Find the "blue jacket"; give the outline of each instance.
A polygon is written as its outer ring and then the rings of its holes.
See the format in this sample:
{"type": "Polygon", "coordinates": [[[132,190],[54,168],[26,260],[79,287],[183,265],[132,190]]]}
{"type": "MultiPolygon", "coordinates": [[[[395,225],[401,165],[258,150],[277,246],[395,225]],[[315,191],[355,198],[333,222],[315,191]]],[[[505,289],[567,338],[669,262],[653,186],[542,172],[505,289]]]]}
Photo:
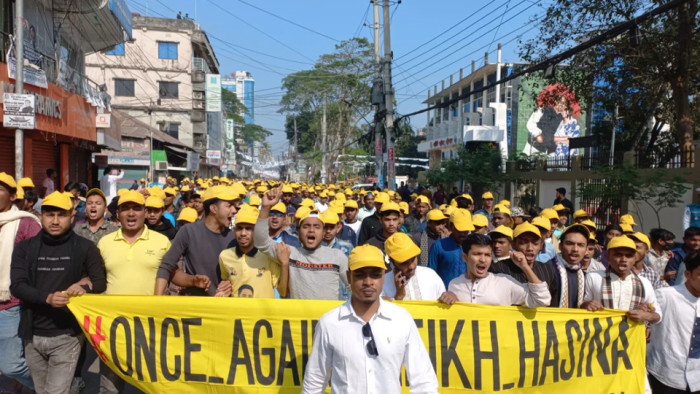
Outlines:
{"type": "Polygon", "coordinates": [[[281,233],[276,237],[272,238],[273,242],[279,243],[283,242],[288,245],[296,247],[301,248],[302,246],[300,242],[297,238],[290,234],[286,231],[281,231],[281,233]]]}
{"type": "Polygon", "coordinates": [[[428,267],[436,271],[444,283],[447,289],[451,280],[465,274],[466,270],[466,264],[461,255],[463,250],[460,245],[450,237],[435,241],[430,248],[428,260],[428,267]]]}
{"type": "MultiPolygon", "coordinates": [[[[686,256],[686,252],[684,250],[682,246],[672,250],[673,254],[673,258],[668,260],[667,265],[664,272],[678,272],[679,267],[684,260],[686,256]]],[[[671,286],[675,285],[676,275],[667,281],[671,286]]]]}

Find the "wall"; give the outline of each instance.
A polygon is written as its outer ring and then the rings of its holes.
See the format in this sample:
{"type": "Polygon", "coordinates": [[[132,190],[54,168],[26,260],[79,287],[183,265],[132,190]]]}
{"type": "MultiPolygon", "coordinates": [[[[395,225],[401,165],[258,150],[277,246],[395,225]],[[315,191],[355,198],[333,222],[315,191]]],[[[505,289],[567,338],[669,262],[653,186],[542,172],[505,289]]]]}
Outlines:
{"type": "MultiPolygon", "coordinates": [[[[556,189],[562,187],[566,188],[566,197],[571,200],[571,181],[542,180],[539,185],[538,202],[538,206],[542,208],[547,208],[552,207],[553,202],[556,197],[556,189]]],[[[575,204],[575,209],[578,209],[578,204],[575,204]]]]}
{"type": "MultiPolygon", "coordinates": [[[[682,238],[683,230],[682,220],[685,206],[693,202],[693,184],[685,184],[689,188],[681,198],[683,203],[677,205],[672,207],[664,208],[659,211],[660,221],[660,226],[674,233],[676,240],[680,242],[682,238]]],[[[631,200],[628,205],[629,213],[632,214],[638,226],[634,228],[648,235],[651,229],[659,227],[659,222],[653,209],[645,201],[631,200]]]]}

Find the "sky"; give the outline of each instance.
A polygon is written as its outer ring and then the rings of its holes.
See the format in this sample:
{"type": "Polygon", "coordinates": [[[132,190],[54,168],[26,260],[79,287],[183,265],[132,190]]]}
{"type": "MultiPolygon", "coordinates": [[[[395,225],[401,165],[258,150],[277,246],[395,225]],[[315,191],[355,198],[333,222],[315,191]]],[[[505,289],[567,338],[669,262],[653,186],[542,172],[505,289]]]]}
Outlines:
{"type": "MultiPolygon", "coordinates": [[[[220,64],[220,74],[226,75],[237,70],[249,71],[255,79],[255,122],[274,133],[267,139],[276,155],[287,151],[288,145],[284,131],[284,115],[277,113],[279,101],[284,93],[281,89],[282,80],[287,74],[311,68],[320,55],[333,52],[336,44],[353,37],[363,37],[373,42],[373,9],[369,0],[227,0],[126,0],[130,10],[145,16],[176,18],[178,10],[189,14],[207,34],[220,64]]],[[[484,53],[489,51],[489,62],[495,62],[497,43],[503,43],[503,62],[519,62],[518,41],[535,37],[539,24],[531,22],[542,17],[549,0],[404,0],[400,3],[392,0],[390,27],[394,58],[392,75],[395,88],[398,114],[405,114],[424,108],[428,89],[445,80],[447,86],[451,73],[457,80],[460,67],[468,74],[473,60],[483,65],[484,53]]],[[[414,129],[425,127],[427,115],[421,114],[410,118],[414,129]]]]}

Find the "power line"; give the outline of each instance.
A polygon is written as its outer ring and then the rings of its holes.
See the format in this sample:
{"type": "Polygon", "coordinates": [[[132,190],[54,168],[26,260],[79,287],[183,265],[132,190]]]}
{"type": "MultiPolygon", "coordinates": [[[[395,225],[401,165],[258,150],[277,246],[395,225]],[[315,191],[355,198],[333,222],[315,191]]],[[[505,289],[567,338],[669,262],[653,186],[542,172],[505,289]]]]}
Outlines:
{"type": "Polygon", "coordinates": [[[238,0],[239,2],[249,6],[274,17],[284,21],[298,27],[310,32],[331,40],[337,42],[341,42],[338,40],[325,34],[312,29],[295,22],[266,10],[242,0],[238,0]]]}
{"type": "Polygon", "coordinates": [[[544,71],[547,67],[555,65],[562,61],[599,44],[617,37],[642,23],[643,22],[656,16],[667,12],[674,8],[679,6],[689,0],[672,0],[643,14],[624,22],[618,24],[608,30],[597,35],[574,47],[545,59],[535,64],[513,73],[496,81],[489,83],[484,86],[459,95],[443,102],[424,109],[400,116],[397,120],[402,119],[439,108],[445,108],[454,103],[502,84],[528,74],[539,71],[544,71]]]}

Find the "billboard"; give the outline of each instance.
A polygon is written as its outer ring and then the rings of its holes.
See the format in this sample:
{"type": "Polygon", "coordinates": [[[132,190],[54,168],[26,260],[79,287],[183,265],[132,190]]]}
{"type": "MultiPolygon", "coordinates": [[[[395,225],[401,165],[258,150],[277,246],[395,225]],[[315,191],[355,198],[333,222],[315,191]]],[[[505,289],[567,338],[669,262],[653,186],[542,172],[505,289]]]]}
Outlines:
{"type": "Polygon", "coordinates": [[[580,149],[570,147],[570,139],[584,136],[586,131],[585,116],[581,109],[583,105],[581,98],[577,96],[575,91],[563,83],[546,81],[540,74],[536,74],[520,79],[517,106],[517,128],[516,151],[528,155],[545,155],[549,157],[566,157],[582,153],[580,149]]]}
{"type": "Polygon", "coordinates": [[[206,74],[206,80],[205,84],[206,94],[206,112],[221,112],[222,108],[221,99],[222,99],[221,90],[221,78],[219,74],[206,74]]]}

